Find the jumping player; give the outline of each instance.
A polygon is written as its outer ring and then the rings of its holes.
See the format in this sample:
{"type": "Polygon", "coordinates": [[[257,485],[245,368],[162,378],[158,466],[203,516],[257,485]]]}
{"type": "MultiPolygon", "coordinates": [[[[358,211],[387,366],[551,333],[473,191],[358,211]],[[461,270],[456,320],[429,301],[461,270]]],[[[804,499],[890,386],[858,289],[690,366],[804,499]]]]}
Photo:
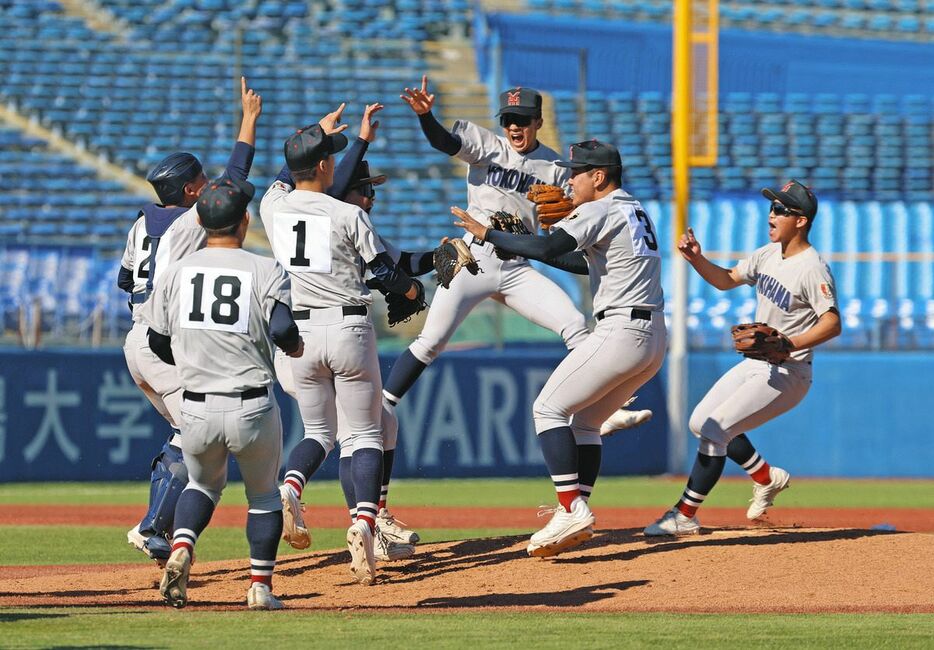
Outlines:
{"type": "Polygon", "coordinates": [[[549,524],[532,536],[526,552],[535,557],[552,556],[592,538],[595,519],[587,500],[597,478],[601,457],[600,428],[606,418],[658,372],[664,359],[667,337],[663,311],[664,303],[661,282],[661,261],[653,222],[637,200],[621,189],[621,160],[617,148],[594,140],[570,146],[570,160],[556,163],[571,170],[574,212],[553,226],[548,236],[516,235],[492,230],[463,210],[451,208],[459,220],[454,223],[488,245],[531,259],[552,260],[563,256],[570,268],[569,254],[577,250],[578,265],[589,270],[596,327],[557,367],[534,402],[533,417],[543,455],[560,501],[549,524]]]}
{"type": "Polygon", "coordinates": [[[774,327],[789,338],[793,347],[790,358],[779,366],[747,357],[718,380],[693,411],[689,423],[691,432],[700,438],[699,450],[686,487],[678,503],[644,531],[647,536],[697,534],[701,528],[695,513],[720,478],[729,447],[733,448],[730,457],[750,472],[756,484],[748,516],[755,518],[764,513],[779,492],[788,486],[789,476],[785,470],[767,465],[743,434],[790,410],[804,398],[811,384],[813,348],[840,334],[841,326],[833,277],[828,266],[809,242],[808,235],[817,211],[817,198],[810,189],[793,179],[780,189],[763,189],[761,194],[771,202],[768,218],[770,243],[760,248],[732,269],[720,268],[705,257],[691,230],[682,236],[678,245],[680,253],[708,283],[724,291],[746,284],[755,286],[757,293],[756,320],[774,327]],[[733,444],[739,436],[742,444],[733,444]]]}
{"type": "MultiPolygon", "coordinates": [[[[550,184],[567,187],[568,172],[554,163],[561,158],[556,152],[539,142],[537,135],[543,124],[541,94],[530,88],[513,88],[500,94],[499,120],[504,134],[499,135],[468,121],[456,121],[451,132],[444,128],[432,113],[435,97],[427,91],[427,77],[423,76],[420,88],[406,89],[402,98],[418,116],[424,134],[434,148],[467,163],[468,212],[483,225],[489,225],[488,216],[500,210],[520,216],[531,233],[539,229],[533,205],[525,196],[533,184],[550,184]]],[[[484,273],[477,275],[457,274],[448,290],[437,292],[421,333],[392,367],[382,395],[393,408],[412,386],[424,370],[442,351],[457,328],[475,306],[485,299],[491,298],[513,309],[531,321],[560,335],[569,349],[575,349],[589,335],[584,318],[567,295],[551,280],[537,271],[522,256],[505,262],[495,255],[493,246],[468,233],[465,238],[484,273]]],[[[639,424],[652,415],[646,410],[617,428],[639,424]]]]}
{"type": "MultiPolygon", "coordinates": [[[[399,270],[386,253],[365,211],[330,197],[324,192],[332,185],[335,165],[333,155],[347,146],[347,138],[341,132],[347,125],[338,126],[342,106],[319,123],[296,132],[285,143],[286,166],[262,199],[261,214],[274,253],[293,278],[292,292],[295,314],[306,348],[304,356],[290,365],[306,437],[332,442],[336,431],[337,401],[346,420],[353,445],[352,468],[357,518],[346,534],[352,559],[350,572],[362,584],[371,584],[375,577],[374,536],[382,476],[381,385],[374,330],[368,314],[372,298],[363,280],[363,269],[367,266],[386,289],[416,300],[424,295],[422,285],[399,270]]],[[[301,460],[292,451],[285,476],[293,476],[293,460],[301,460]]]]}
{"type": "MultiPolygon", "coordinates": [[[[139,311],[152,292],[155,281],[169,265],[204,246],[206,235],[198,221],[195,204],[207,181],[200,161],[190,153],[178,152],[170,155],[157,164],[147,177],[161,202],[144,205],[129,233],[116,284],[129,293],[134,324],[127,336],[124,349],[128,368],[135,382],[171,427],[172,432],[160,452],[153,460],[148,510],[141,522],[127,533],[128,543],[163,565],[171,550],[167,538],[171,531],[176,502],[188,479],[182,455],[179,434],[181,387],[176,369],[163,363],[150,349],[139,311]]],[[[256,124],[262,110],[261,96],[248,89],[245,78],[241,77],[242,124],[225,172],[226,177],[242,180],[247,178],[254,155],[256,124]]]]}
{"type": "Polygon", "coordinates": [[[177,365],[183,390],[181,413],[182,447],[190,478],[176,505],[172,548],[159,591],[174,608],[187,604],[187,585],[196,542],[208,524],[226,484],[228,456],[233,453],[241,472],[249,506],[246,529],[250,550],[250,586],[246,594],[249,609],[280,609],[284,606],[270,591],[282,525],[282,508],[277,483],[282,447],[282,427],[278,405],[271,389],[274,381],[273,344],[293,356],[302,355],[303,343],[290,311],[290,278],[276,261],[241,250],[250,219],[246,209],[255,192],[251,183],[223,177],[211,183],[198,200],[197,213],[207,235],[206,247],[169,266],[157,285],[144,315],[149,324],[148,337],[153,350],[165,363],[177,365]]]}

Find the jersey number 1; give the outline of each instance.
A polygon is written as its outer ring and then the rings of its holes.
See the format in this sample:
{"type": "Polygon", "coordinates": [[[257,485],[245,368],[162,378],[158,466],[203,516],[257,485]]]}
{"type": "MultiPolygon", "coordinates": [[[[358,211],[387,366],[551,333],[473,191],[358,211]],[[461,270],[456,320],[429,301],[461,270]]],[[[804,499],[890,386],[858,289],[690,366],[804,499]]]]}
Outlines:
{"type": "Polygon", "coordinates": [[[286,269],[306,273],[330,273],[332,260],[331,245],[331,218],[327,216],[312,216],[287,213],[277,217],[273,223],[271,242],[277,258],[286,269]]]}

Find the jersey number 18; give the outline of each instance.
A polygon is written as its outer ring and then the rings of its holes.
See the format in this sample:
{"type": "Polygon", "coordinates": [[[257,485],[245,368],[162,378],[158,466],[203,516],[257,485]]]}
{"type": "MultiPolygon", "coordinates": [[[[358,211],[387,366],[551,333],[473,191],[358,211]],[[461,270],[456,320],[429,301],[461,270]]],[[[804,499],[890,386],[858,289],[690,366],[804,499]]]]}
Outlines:
{"type": "Polygon", "coordinates": [[[252,282],[252,273],[233,269],[202,268],[190,267],[182,270],[180,292],[180,308],[181,327],[189,329],[201,329],[247,333],[252,282]]]}

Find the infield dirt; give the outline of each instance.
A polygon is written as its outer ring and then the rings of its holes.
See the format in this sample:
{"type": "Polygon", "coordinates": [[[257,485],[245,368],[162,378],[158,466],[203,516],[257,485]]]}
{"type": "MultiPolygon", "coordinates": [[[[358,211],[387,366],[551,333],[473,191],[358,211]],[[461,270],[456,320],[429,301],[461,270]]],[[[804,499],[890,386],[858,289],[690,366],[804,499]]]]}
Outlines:
{"type": "MultiPolygon", "coordinates": [[[[744,612],[934,612],[934,534],[890,532],[851,528],[757,528],[707,529],[700,535],[652,543],[637,528],[599,530],[595,538],[578,549],[546,561],[525,556],[526,535],[420,545],[411,560],[378,565],[378,584],[367,587],[351,582],[346,550],[321,552],[284,557],[277,566],[274,590],[290,609],[345,609],[349,610],[487,608],[498,610],[568,608],[592,611],[744,612]]],[[[1,567],[0,607],[81,606],[163,608],[157,588],[160,573],[154,565],[89,565],[73,567],[1,567]]],[[[189,585],[190,609],[243,609],[248,585],[248,561],[244,560],[195,563],[189,585]]]]}

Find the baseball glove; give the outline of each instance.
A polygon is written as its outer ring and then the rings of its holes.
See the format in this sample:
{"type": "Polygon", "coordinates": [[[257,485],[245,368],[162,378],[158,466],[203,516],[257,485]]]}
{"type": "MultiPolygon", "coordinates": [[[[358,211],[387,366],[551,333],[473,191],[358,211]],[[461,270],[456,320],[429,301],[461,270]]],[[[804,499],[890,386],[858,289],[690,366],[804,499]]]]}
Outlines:
{"type": "Polygon", "coordinates": [[[411,278],[417,288],[417,295],[415,299],[409,299],[405,295],[388,291],[379,280],[372,278],[366,281],[367,287],[383,294],[387,303],[387,314],[389,326],[393,327],[400,322],[407,322],[415,315],[421,312],[428,306],[425,300],[424,286],[417,279],[411,278]]]}
{"type": "Polygon", "coordinates": [[[453,279],[462,268],[466,268],[472,275],[477,275],[480,270],[478,263],[470,251],[468,246],[464,240],[455,238],[448,240],[435,249],[433,256],[433,264],[436,271],[438,284],[447,289],[453,279]]]}
{"type": "MultiPolygon", "coordinates": [[[[496,230],[518,235],[527,235],[531,234],[522,220],[516,215],[502,211],[498,211],[489,216],[490,227],[496,230]]],[[[498,258],[504,261],[515,259],[518,256],[495,248],[494,251],[498,258]]]]}
{"type": "Polygon", "coordinates": [[[790,357],[793,345],[787,336],[765,323],[754,322],[735,325],[731,330],[735,350],[747,358],[761,360],[776,365],[780,365],[790,357]]]}
{"type": "Polygon", "coordinates": [[[554,185],[536,184],[531,186],[526,197],[536,205],[536,211],[541,227],[547,231],[556,223],[572,212],[574,208],[572,200],[566,196],[563,189],[554,185]]]}

